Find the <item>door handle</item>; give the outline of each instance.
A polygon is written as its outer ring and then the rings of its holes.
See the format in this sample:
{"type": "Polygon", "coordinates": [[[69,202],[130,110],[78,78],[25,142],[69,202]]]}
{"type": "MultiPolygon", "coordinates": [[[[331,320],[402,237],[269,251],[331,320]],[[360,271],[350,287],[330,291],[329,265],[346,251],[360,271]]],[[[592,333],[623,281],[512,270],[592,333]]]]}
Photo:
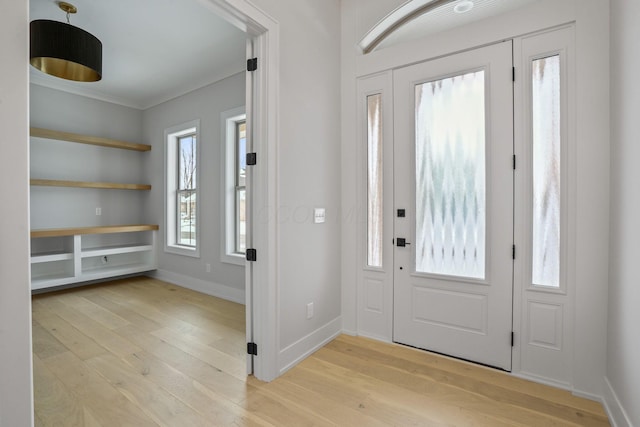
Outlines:
{"type": "Polygon", "coordinates": [[[408,242],[407,242],[405,238],[396,238],[396,246],[400,247],[404,247],[411,244],[408,242]]]}

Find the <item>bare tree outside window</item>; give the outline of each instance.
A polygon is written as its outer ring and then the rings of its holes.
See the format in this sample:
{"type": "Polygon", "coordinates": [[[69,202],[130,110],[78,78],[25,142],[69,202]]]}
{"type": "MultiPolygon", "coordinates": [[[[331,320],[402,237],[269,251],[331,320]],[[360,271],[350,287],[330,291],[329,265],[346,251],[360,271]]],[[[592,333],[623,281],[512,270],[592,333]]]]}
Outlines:
{"type": "Polygon", "coordinates": [[[235,253],[245,253],[246,249],[246,120],[236,122],[235,140],[236,152],[235,191],[236,195],[235,200],[235,253]]]}
{"type": "Polygon", "coordinates": [[[177,144],[178,154],[178,166],[177,201],[176,205],[178,210],[177,214],[179,219],[177,222],[177,244],[185,246],[196,247],[196,207],[197,203],[196,196],[196,172],[197,168],[196,153],[196,134],[191,134],[180,137],[177,144]]]}

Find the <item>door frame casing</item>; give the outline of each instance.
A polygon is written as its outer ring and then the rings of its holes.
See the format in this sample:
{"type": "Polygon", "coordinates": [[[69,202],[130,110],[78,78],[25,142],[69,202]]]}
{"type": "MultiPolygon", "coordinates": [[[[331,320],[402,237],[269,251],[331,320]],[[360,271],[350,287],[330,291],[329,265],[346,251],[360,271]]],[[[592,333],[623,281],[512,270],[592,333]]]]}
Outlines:
{"type": "Polygon", "coordinates": [[[256,378],[269,382],[278,376],[277,359],[279,344],[279,326],[277,310],[278,244],[276,228],[277,220],[274,207],[278,206],[277,185],[277,145],[279,130],[277,125],[279,74],[279,23],[251,4],[242,0],[196,0],[211,9],[219,16],[246,33],[250,39],[247,54],[251,52],[258,58],[258,68],[247,77],[247,122],[251,121],[253,140],[253,151],[258,153],[259,163],[250,169],[251,189],[250,201],[247,211],[247,244],[259,251],[258,261],[247,263],[245,278],[245,298],[247,310],[247,338],[258,344],[258,354],[253,357],[253,373],[256,378]]]}
{"type": "MultiPolygon", "coordinates": [[[[576,290],[568,299],[568,315],[573,321],[573,327],[566,339],[571,351],[568,382],[556,382],[549,376],[533,376],[520,372],[519,360],[514,357],[513,374],[568,389],[578,395],[596,399],[602,396],[602,381],[606,366],[606,294],[608,259],[602,256],[601,247],[608,238],[608,211],[609,155],[608,134],[609,130],[608,81],[608,2],[596,0],[568,0],[561,2],[542,0],[519,10],[419,40],[411,41],[364,55],[351,51],[343,57],[344,84],[343,117],[347,118],[343,128],[343,155],[347,160],[359,157],[355,145],[349,143],[355,136],[357,109],[357,80],[362,77],[508,39],[512,39],[549,29],[573,24],[575,29],[575,69],[582,70],[575,76],[575,96],[571,101],[575,110],[575,134],[581,145],[570,165],[576,191],[570,195],[569,221],[575,223],[569,238],[574,240],[575,253],[570,253],[566,282],[576,290]]],[[[360,265],[355,261],[361,258],[355,241],[357,237],[356,231],[346,230],[343,234],[343,320],[346,332],[358,334],[357,312],[359,295],[356,280],[360,265]]],[[[343,40],[343,46],[350,47],[359,41],[358,27],[350,31],[364,2],[355,0],[354,4],[346,5],[343,29],[348,40],[343,40]]],[[[357,174],[350,170],[348,161],[343,161],[343,201],[353,199],[361,187],[357,174]]],[[[514,316],[521,316],[521,294],[516,283],[514,298],[514,316]]],[[[515,326],[515,347],[521,345],[523,323],[515,326]]]]}

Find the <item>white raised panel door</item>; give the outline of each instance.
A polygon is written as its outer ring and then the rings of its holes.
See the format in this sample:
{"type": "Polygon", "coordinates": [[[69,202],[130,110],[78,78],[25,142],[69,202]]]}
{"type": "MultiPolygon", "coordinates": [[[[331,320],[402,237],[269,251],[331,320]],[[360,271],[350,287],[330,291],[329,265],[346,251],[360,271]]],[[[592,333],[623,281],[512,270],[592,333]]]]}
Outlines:
{"type": "Polygon", "coordinates": [[[396,209],[405,209],[405,217],[395,216],[393,341],[505,369],[511,370],[513,205],[513,118],[512,43],[504,42],[400,69],[394,72],[394,204],[396,209]],[[401,247],[398,238],[404,238],[407,246],[401,247]]]}

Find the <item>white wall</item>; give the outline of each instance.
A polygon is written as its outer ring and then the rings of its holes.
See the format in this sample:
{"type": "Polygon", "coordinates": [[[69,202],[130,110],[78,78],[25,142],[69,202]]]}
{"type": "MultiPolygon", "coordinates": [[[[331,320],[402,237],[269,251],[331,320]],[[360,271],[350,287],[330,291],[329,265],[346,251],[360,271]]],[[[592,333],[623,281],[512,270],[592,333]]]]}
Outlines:
{"type": "Polygon", "coordinates": [[[4,202],[0,211],[0,421],[0,427],[28,426],[32,424],[31,355],[31,321],[29,272],[28,147],[28,1],[12,2],[3,0],[0,6],[4,10],[0,15],[0,56],[2,60],[2,78],[0,82],[0,128],[2,132],[0,139],[0,196],[4,202]]]}
{"type": "Polygon", "coordinates": [[[278,102],[279,106],[278,177],[277,233],[279,246],[278,261],[279,361],[280,370],[285,369],[301,356],[340,330],[340,121],[340,27],[339,4],[337,0],[307,0],[284,2],[280,0],[255,0],[254,4],[279,23],[279,38],[280,42],[278,102]],[[325,207],[327,214],[326,224],[314,224],[312,212],[314,207],[325,207]],[[315,312],[313,319],[306,319],[306,304],[314,302],[315,312]]]}
{"type": "MultiPolygon", "coordinates": [[[[30,126],[138,143],[142,143],[142,111],[135,109],[72,94],[32,84],[30,88],[30,126]]],[[[145,192],[125,190],[105,190],[32,186],[31,191],[31,229],[144,223],[142,203],[148,196],[145,192]],[[98,216],[94,213],[97,207],[101,207],[102,215],[98,216]]],[[[87,181],[97,181],[146,184],[147,180],[143,173],[143,161],[149,153],[79,144],[31,137],[30,168],[30,178],[87,181]]]]}
{"type": "Polygon", "coordinates": [[[224,236],[221,227],[223,210],[220,180],[224,162],[221,149],[221,112],[245,105],[245,78],[243,72],[144,111],[142,120],[143,126],[144,142],[153,146],[150,155],[145,162],[145,177],[154,186],[145,205],[145,217],[153,223],[160,224],[158,260],[159,277],[214,295],[244,302],[244,266],[220,262],[221,240],[224,236]],[[201,239],[200,258],[178,255],[164,252],[164,189],[165,185],[164,134],[165,129],[200,118],[200,174],[199,191],[201,239]],[[211,264],[211,272],[206,272],[205,264],[211,264]]]}
{"type": "Polygon", "coordinates": [[[637,186],[640,181],[638,130],[638,118],[640,114],[640,83],[636,73],[640,66],[640,28],[636,22],[640,14],[640,3],[634,0],[611,0],[611,138],[612,148],[611,171],[611,233],[607,369],[608,389],[606,393],[607,405],[619,426],[640,425],[640,362],[640,335],[637,330],[640,323],[640,288],[638,284],[638,258],[640,251],[638,244],[640,237],[640,193],[637,186]]]}
{"type": "MultiPolygon", "coordinates": [[[[279,48],[279,71],[277,93],[279,134],[277,163],[278,187],[274,189],[280,202],[278,206],[268,207],[278,212],[277,222],[278,260],[278,318],[282,333],[278,336],[282,369],[322,342],[324,338],[340,330],[340,183],[340,108],[339,1],[308,0],[285,3],[278,0],[255,0],[256,5],[278,21],[281,42],[279,48]],[[325,225],[314,225],[307,209],[317,206],[327,208],[328,217],[325,225]],[[312,300],[315,304],[315,316],[307,321],[305,306],[312,300]],[[296,210],[298,216],[289,215],[296,210]]],[[[12,3],[2,15],[2,56],[4,65],[1,97],[3,128],[12,142],[23,140],[25,145],[2,146],[2,150],[9,149],[15,160],[8,166],[2,168],[2,195],[13,199],[11,224],[2,223],[2,250],[14,254],[2,258],[2,303],[10,306],[10,310],[2,310],[2,325],[12,324],[11,329],[1,329],[3,345],[1,356],[3,426],[29,425],[31,416],[31,394],[28,364],[30,356],[27,200],[28,188],[26,143],[28,139],[27,108],[28,47],[27,42],[27,0],[12,3]],[[16,288],[5,286],[5,281],[16,282],[16,288]]],[[[160,167],[161,163],[154,162],[152,167],[160,167]]]]}

